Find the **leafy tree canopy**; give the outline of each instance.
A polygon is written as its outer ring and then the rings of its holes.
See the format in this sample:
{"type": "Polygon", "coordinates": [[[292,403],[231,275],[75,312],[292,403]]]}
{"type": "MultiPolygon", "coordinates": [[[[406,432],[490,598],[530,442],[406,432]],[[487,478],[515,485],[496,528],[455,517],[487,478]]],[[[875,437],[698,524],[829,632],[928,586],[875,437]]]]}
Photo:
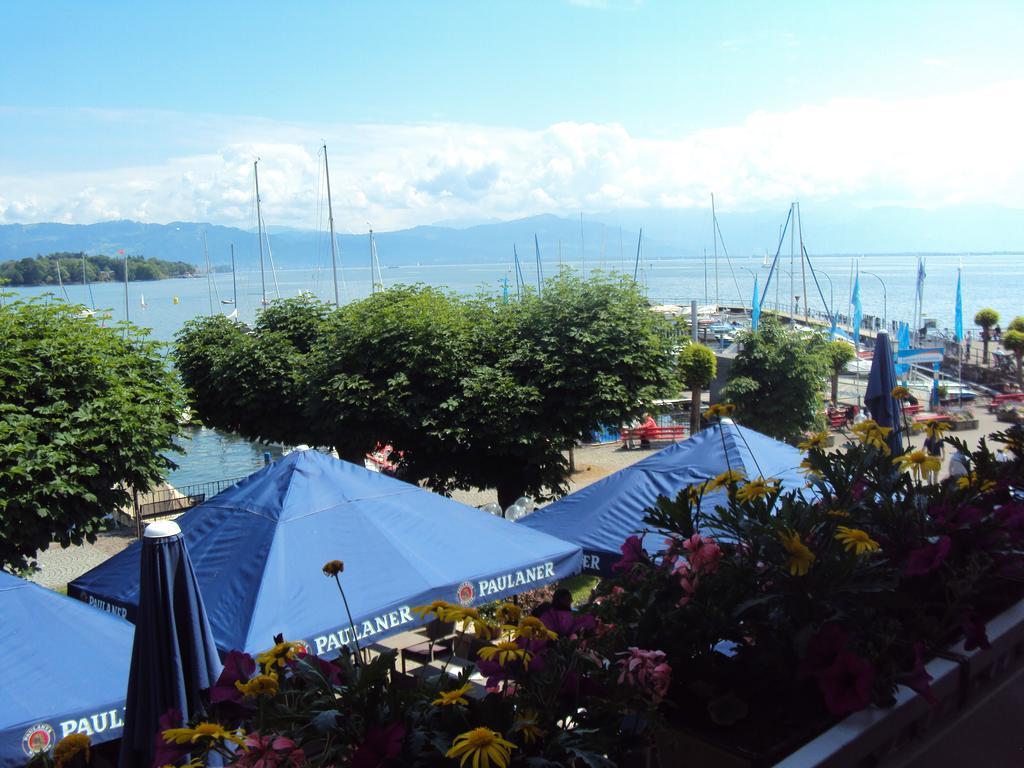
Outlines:
{"type": "Polygon", "coordinates": [[[996,310],[989,308],[983,308],[976,313],[974,317],[974,323],[979,326],[987,329],[996,325],[999,320],[999,315],[996,310]]]}
{"type": "Polygon", "coordinates": [[[713,351],[705,345],[697,343],[690,343],[683,348],[679,354],[677,363],[679,374],[684,386],[691,389],[706,389],[714,379],[717,369],[717,361],[713,351]]]}
{"type": "Polygon", "coordinates": [[[1010,331],[1015,331],[1019,332],[1024,333],[1024,316],[1017,316],[1009,324],[1007,329],[1010,331]]]}
{"type": "Polygon", "coordinates": [[[171,463],[163,454],[172,448],[184,399],[158,344],[144,338],[143,332],[127,324],[102,329],[94,319],[61,302],[12,302],[0,307],[0,471],[0,566],[17,571],[33,567],[35,553],[55,541],[66,546],[94,540],[103,517],[130,501],[130,487],[143,491],[159,482],[171,463]]]}
{"type": "Polygon", "coordinates": [[[336,310],[308,298],[273,303],[250,331],[218,317],[191,321],[179,336],[175,357],[199,414],[206,422],[253,438],[334,446],[342,457],[356,462],[379,441],[405,452],[408,476],[444,493],[461,486],[496,487],[503,503],[527,492],[537,496],[564,490],[568,471],[562,451],[602,424],[616,424],[635,415],[670,387],[671,353],[663,318],[653,313],[631,281],[599,276],[585,281],[566,273],[547,281],[542,296],[529,292],[521,301],[505,304],[489,298],[463,299],[426,286],[398,286],[336,310]]]}
{"type": "Polygon", "coordinates": [[[744,425],[782,440],[796,442],[804,432],[819,424],[821,407],[820,392],[822,379],[829,371],[824,350],[824,339],[820,334],[809,337],[784,329],[773,317],[762,320],[758,331],[739,334],[741,349],[730,370],[730,379],[723,396],[737,405],[737,415],[744,425]]]}

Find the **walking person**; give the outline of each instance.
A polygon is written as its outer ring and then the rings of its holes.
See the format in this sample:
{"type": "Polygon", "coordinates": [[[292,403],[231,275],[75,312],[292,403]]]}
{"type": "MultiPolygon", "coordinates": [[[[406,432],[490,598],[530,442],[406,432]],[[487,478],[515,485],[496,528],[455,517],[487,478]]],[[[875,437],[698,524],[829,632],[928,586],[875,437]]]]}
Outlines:
{"type": "MultiPolygon", "coordinates": [[[[940,462],[943,456],[944,450],[944,444],[942,438],[937,434],[933,434],[926,437],[924,444],[924,449],[929,456],[939,458],[940,462]]],[[[939,470],[929,470],[929,475],[928,482],[933,484],[938,482],[939,470]]]]}

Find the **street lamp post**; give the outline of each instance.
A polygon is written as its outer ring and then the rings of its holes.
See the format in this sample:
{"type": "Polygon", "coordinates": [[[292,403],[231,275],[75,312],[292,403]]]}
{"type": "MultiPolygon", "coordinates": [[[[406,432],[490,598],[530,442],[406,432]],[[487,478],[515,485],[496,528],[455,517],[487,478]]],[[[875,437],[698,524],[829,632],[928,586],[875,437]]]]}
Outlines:
{"type": "Polygon", "coordinates": [[[883,327],[888,333],[887,320],[887,295],[885,283],[877,274],[865,271],[864,274],[874,277],[879,280],[883,293],[883,327]]]}

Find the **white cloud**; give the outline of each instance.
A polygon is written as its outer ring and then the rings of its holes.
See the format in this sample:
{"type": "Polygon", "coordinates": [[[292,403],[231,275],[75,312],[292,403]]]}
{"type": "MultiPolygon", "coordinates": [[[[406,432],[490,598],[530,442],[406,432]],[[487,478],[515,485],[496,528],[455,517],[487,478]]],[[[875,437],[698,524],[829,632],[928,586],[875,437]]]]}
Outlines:
{"type": "Polygon", "coordinates": [[[782,113],[754,112],[739,124],[707,129],[669,139],[632,136],[622,125],[564,122],[539,130],[459,124],[395,125],[302,125],[250,119],[158,113],[79,113],[68,119],[102,121],[114,147],[121,133],[150,130],[190,136],[188,146],[159,161],[119,168],[0,175],[0,222],[53,221],[84,223],[115,218],[134,218],[152,221],[197,220],[245,226],[253,224],[252,161],[258,155],[264,218],[271,225],[314,227],[323,187],[319,139],[326,136],[330,151],[335,218],[339,228],[362,232],[369,222],[379,230],[457,218],[507,218],[544,212],[566,213],[622,208],[705,205],[711,191],[725,208],[756,209],[790,202],[839,200],[855,204],[895,203],[925,207],[953,203],[991,203],[1024,208],[1024,154],[1018,150],[1024,122],[1024,81],[1013,81],[966,93],[897,102],[839,99],[782,113]]]}

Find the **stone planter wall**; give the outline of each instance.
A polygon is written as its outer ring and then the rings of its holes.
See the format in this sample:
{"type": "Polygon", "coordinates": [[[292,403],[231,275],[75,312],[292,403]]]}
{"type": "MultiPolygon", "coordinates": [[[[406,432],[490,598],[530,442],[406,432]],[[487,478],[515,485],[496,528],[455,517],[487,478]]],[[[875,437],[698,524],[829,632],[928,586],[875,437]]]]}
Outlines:
{"type": "Polygon", "coordinates": [[[970,420],[952,420],[948,422],[950,426],[951,431],[962,431],[978,429],[979,423],[977,419],[972,419],[970,420]]]}

